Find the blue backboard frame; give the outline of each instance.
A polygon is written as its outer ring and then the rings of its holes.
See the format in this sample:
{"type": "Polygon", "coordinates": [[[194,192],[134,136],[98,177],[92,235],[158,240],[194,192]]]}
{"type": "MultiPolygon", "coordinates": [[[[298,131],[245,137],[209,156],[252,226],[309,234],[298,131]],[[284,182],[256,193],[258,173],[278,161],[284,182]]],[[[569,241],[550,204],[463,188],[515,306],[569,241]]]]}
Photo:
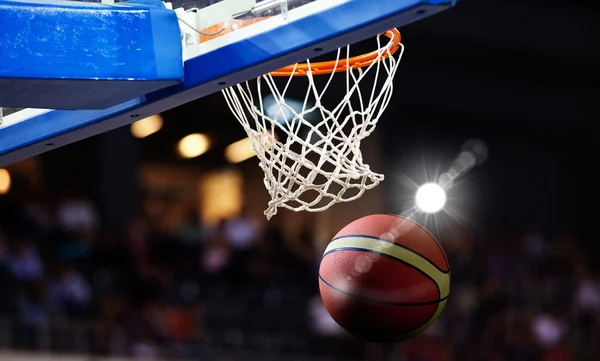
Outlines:
{"type": "Polygon", "coordinates": [[[74,1],[0,0],[0,106],[18,108],[81,109],[104,109],[179,83],[184,80],[181,33],[177,15],[159,0],[130,0],[111,5],[107,4],[74,1]]]}
{"type": "Polygon", "coordinates": [[[453,6],[454,2],[435,0],[346,0],[336,6],[283,25],[269,32],[261,33],[187,60],[184,65],[184,80],[181,84],[157,91],[104,110],[54,110],[43,112],[25,120],[0,127],[0,167],[90,137],[127,125],[142,118],[165,111],[221,90],[227,87],[259,76],[265,73],[337,48],[366,39],[394,27],[400,27],[438,13],[453,6]]]}

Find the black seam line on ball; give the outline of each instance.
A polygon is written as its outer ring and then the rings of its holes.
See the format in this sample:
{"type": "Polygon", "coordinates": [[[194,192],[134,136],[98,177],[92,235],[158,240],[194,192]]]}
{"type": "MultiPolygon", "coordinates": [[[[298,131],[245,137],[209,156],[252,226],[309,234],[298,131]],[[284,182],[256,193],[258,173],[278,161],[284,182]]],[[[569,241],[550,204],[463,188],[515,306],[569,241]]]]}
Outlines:
{"type": "Polygon", "coordinates": [[[366,301],[372,303],[391,306],[423,306],[427,305],[438,304],[446,300],[449,296],[443,298],[438,300],[425,302],[415,303],[408,303],[396,302],[382,301],[356,295],[346,292],[337,288],[333,286],[327,282],[319,275],[319,279],[326,285],[336,291],[348,296],[359,300],[366,301]]]}
{"type": "Polygon", "coordinates": [[[442,296],[441,295],[441,291],[440,287],[436,281],[436,280],[422,270],[411,264],[403,260],[387,254],[371,250],[360,248],[347,247],[345,248],[338,248],[327,253],[328,254],[334,253],[334,252],[347,250],[375,254],[388,258],[403,264],[423,275],[434,283],[436,287],[438,293],[438,297],[442,296]]]}
{"type": "MultiPolygon", "coordinates": [[[[450,270],[450,265],[446,255],[441,244],[435,236],[426,228],[420,224],[409,218],[400,215],[394,214],[383,214],[385,215],[394,217],[402,220],[407,221],[416,226],[423,231],[428,235],[429,235],[432,240],[436,245],[441,252],[443,256],[445,264],[447,269],[450,270]]],[[[343,237],[338,237],[334,239],[343,238],[348,236],[341,236],[343,237]]],[[[385,242],[387,240],[381,239],[385,242]]],[[[368,235],[364,237],[369,237],[368,235]]]]}
{"type": "MultiPolygon", "coordinates": [[[[449,297],[447,297],[439,301],[434,311],[431,316],[422,324],[425,325],[431,321],[436,315],[440,307],[441,302],[446,300],[449,297]]],[[[418,330],[424,326],[419,326],[405,334],[405,338],[397,341],[403,341],[412,338],[412,336],[407,336],[418,330]]]]}
{"type": "MultiPolygon", "coordinates": [[[[419,326],[414,329],[411,330],[400,337],[395,341],[399,342],[407,340],[417,335],[410,335],[424,326],[419,326]]],[[[437,303],[436,308],[432,314],[423,324],[424,325],[425,325],[431,321],[436,315],[439,309],[440,305],[440,304],[443,300],[440,300],[440,303],[437,303]]]]}
{"type": "MultiPolygon", "coordinates": [[[[451,273],[449,268],[447,271],[441,269],[434,263],[422,254],[416,251],[401,244],[388,240],[373,236],[359,235],[349,235],[345,236],[338,237],[332,240],[332,242],[340,239],[351,238],[364,238],[376,240],[395,245],[418,255],[421,257],[442,273],[447,274],[451,273]]],[[[335,251],[344,249],[342,248],[337,248],[324,254],[322,258],[323,258],[328,254],[335,251]]],[[[379,252],[372,252],[380,254],[379,252]]]]}

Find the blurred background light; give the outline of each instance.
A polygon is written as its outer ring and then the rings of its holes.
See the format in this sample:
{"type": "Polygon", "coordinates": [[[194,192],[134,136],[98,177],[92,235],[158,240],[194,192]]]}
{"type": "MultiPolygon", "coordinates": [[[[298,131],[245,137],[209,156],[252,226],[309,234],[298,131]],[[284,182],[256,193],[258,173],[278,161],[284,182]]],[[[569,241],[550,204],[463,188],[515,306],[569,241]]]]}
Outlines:
{"type": "Polygon", "coordinates": [[[5,169],[0,168],[0,195],[6,194],[10,191],[11,185],[11,177],[9,172],[5,169]]]}
{"type": "Polygon", "coordinates": [[[157,132],[162,128],[163,124],[163,119],[160,114],[156,114],[138,121],[134,122],[131,126],[131,133],[137,138],[144,138],[157,132]]]}
{"type": "Polygon", "coordinates": [[[251,142],[250,138],[245,138],[240,140],[229,145],[225,150],[225,156],[228,162],[233,163],[239,163],[256,156],[256,153],[252,150],[251,146],[251,142]]]}
{"type": "Polygon", "coordinates": [[[192,158],[197,157],[205,153],[209,149],[210,145],[210,140],[206,135],[197,133],[195,134],[191,134],[183,138],[179,141],[177,149],[180,156],[184,158],[192,158]]]}
{"type": "Polygon", "coordinates": [[[428,183],[419,187],[416,193],[415,201],[418,208],[424,212],[429,213],[434,213],[438,212],[443,209],[446,202],[446,193],[443,188],[439,185],[434,183],[428,183]]]}

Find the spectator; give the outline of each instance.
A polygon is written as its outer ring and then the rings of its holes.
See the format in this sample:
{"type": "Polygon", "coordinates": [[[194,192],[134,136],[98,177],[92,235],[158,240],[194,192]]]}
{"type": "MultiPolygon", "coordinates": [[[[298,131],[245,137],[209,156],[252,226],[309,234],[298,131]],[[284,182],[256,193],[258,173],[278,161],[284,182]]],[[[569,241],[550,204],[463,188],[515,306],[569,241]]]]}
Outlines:
{"type": "Polygon", "coordinates": [[[48,301],[46,285],[41,281],[36,281],[29,284],[22,298],[19,306],[21,319],[21,327],[17,329],[16,335],[21,346],[31,349],[35,349],[38,344],[39,333],[43,327],[47,326],[51,315],[51,307],[48,301]]]}
{"type": "Polygon", "coordinates": [[[542,361],[576,361],[575,353],[570,343],[565,339],[557,345],[550,348],[544,355],[542,361]]]}
{"type": "Polygon", "coordinates": [[[86,316],[91,305],[91,291],[90,286],[86,280],[78,273],[63,262],[57,266],[54,276],[49,286],[49,296],[54,307],[63,311],[69,316],[79,318],[86,316]]]}
{"type": "Polygon", "coordinates": [[[64,261],[77,264],[81,264],[87,262],[92,256],[94,248],[93,241],[94,234],[84,233],[77,234],[68,235],[66,240],[63,244],[60,251],[60,258],[64,261]]]}
{"type": "Polygon", "coordinates": [[[131,348],[131,356],[135,359],[139,359],[148,360],[157,359],[160,355],[159,348],[156,346],[151,337],[147,336],[142,336],[135,340],[131,348]]]}
{"type": "Polygon", "coordinates": [[[333,355],[342,353],[345,345],[345,342],[348,337],[346,333],[328,313],[319,294],[315,294],[308,301],[307,305],[308,323],[316,342],[317,352],[333,355]]]}
{"type": "Polygon", "coordinates": [[[179,236],[182,242],[183,243],[191,247],[199,245],[203,241],[205,231],[202,223],[200,219],[200,215],[196,210],[191,210],[188,215],[182,224],[179,229],[179,236]]]}
{"type": "MultiPolygon", "coordinates": [[[[18,314],[21,328],[9,334],[29,349],[40,346],[41,330],[62,323],[66,349],[75,348],[71,339],[86,339],[88,320],[93,325],[90,331],[91,349],[94,353],[110,356],[129,355],[141,358],[167,358],[211,359],[206,350],[222,348],[232,352],[231,358],[238,358],[236,347],[262,350],[268,353],[280,352],[278,359],[286,358],[285,352],[302,353],[309,349],[320,355],[327,354],[336,360],[363,359],[365,345],[352,338],[329,316],[317,292],[316,268],[320,256],[310,223],[306,223],[297,237],[289,238],[273,220],[266,229],[245,214],[220,222],[212,233],[206,233],[194,213],[166,236],[141,216],[123,233],[111,232],[110,245],[98,241],[101,230],[93,205],[82,197],[59,200],[59,224],[70,232],[61,235],[57,243],[42,209],[28,207],[26,212],[10,212],[10,222],[0,217],[7,234],[0,232],[0,311],[10,315],[18,314]],[[35,233],[22,218],[39,218],[35,233]]],[[[442,317],[425,334],[396,348],[369,346],[377,360],[401,359],[405,361],[600,361],[598,317],[600,313],[600,281],[597,270],[573,235],[554,239],[538,228],[530,228],[527,232],[477,240],[467,233],[453,232],[444,242],[452,268],[452,293],[442,317]]]]}
{"type": "Polygon", "coordinates": [[[569,330],[568,324],[563,316],[564,312],[558,306],[554,306],[547,312],[541,313],[534,318],[532,325],[532,331],[537,341],[544,349],[548,349],[558,345],[559,343],[563,342],[569,330]]]}
{"type": "Polygon", "coordinates": [[[423,334],[408,342],[403,349],[404,357],[405,361],[450,361],[451,357],[448,347],[443,340],[444,332],[441,324],[435,323],[429,328],[423,334]]]}
{"type": "Polygon", "coordinates": [[[15,277],[22,281],[28,282],[36,280],[42,277],[43,266],[36,249],[34,248],[29,240],[25,238],[20,238],[15,241],[12,247],[8,260],[9,265],[15,277]]]}
{"type": "Polygon", "coordinates": [[[245,209],[243,209],[240,214],[225,222],[225,233],[227,241],[235,252],[241,252],[248,251],[259,238],[260,234],[260,228],[256,221],[249,217],[245,209]]]}
{"type": "Polygon", "coordinates": [[[217,276],[221,274],[229,265],[232,258],[231,249],[226,237],[227,237],[226,230],[226,221],[221,220],[212,235],[208,240],[205,248],[201,256],[201,267],[208,275],[217,276]]]}
{"type": "Polygon", "coordinates": [[[50,315],[51,307],[48,301],[48,294],[46,285],[41,281],[37,281],[30,284],[22,301],[21,308],[23,319],[27,325],[34,326],[42,326],[47,322],[50,315]]]}
{"type": "Polygon", "coordinates": [[[5,236],[2,229],[0,227],[0,266],[3,266],[6,261],[7,261],[8,257],[8,253],[6,241],[5,236]]]}
{"type": "Polygon", "coordinates": [[[337,338],[345,335],[344,331],[328,313],[319,294],[317,294],[309,299],[308,306],[309,324],[313,332],[317,337],[321,337],[326,339],[331,338],[337,338]]]}
{"type": "Polygon", "coordinates": [[[100,224],[99,216],[95,205],[88,199],[80,195],[75,191],[70,191],[65,198],[58,202],[56,208],[56,212],[58,225],[62,231],[71,233],[93,233],[98,231],[100,224]]]}

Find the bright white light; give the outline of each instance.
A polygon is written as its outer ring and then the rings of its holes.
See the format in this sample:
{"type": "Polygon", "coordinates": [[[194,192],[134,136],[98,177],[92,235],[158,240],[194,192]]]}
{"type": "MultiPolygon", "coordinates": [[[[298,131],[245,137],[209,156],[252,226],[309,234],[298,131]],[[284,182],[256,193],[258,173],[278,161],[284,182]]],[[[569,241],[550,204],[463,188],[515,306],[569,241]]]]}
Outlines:
{"type": "Polygon", "coordinates": [[[423,212],[430,213],[435,213],[441,210],[444,206],[446,202],[446,194],[444,190],[440,185],[433,183],[428,183],[421,186],[417,191],[415,200],[417,205],[423,212]]]}

